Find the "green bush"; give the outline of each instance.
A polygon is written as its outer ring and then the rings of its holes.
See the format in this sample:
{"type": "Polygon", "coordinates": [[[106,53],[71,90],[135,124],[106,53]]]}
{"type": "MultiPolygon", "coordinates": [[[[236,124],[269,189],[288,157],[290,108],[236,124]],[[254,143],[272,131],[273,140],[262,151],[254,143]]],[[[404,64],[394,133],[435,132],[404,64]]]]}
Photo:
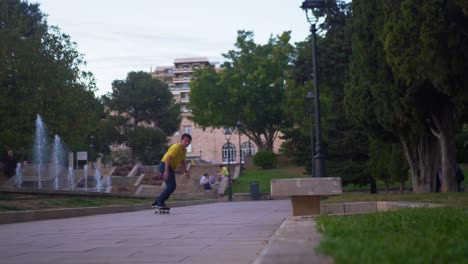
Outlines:
{"type": "Polygon", "coordinates": [[[255,165],[260,167],[263,169],[269,169],[276,168],[277,164],[277,156],[275,153],[263,151],[260,151],[255,154],[253,158],[253,161],[255,165]]]}

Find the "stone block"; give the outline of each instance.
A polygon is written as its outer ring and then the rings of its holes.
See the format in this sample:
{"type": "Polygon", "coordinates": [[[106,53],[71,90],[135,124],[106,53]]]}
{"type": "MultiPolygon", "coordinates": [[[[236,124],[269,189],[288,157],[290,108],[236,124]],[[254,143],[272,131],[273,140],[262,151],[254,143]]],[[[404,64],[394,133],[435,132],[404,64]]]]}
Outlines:
{"type": "Polygon", "coordinates": [[[297,216],[314,215],[320,214],[320,196],[291,196],[291,200],[293,211],[293,216],[297,216]]]}
{"type": "Polygon", "coordinates": [[[342,193],[341,182],[341,178],[335,177],[327,177],[323,178],[302,178],[280,179],[275,179],[271,180],[271,197],[284,196],[317,196],[324,195],[322,196],[338,195],[342,193]]]}

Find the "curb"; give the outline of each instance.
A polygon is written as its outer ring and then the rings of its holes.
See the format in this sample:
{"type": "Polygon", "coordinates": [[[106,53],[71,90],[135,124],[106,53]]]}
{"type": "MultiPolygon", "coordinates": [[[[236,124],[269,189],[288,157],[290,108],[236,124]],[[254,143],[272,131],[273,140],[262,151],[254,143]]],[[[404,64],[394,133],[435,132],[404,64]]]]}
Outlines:
{"type": "MultiPolygon", "coordinates": [[[[129,212],[154,209],[148,204],[134,204],[132,205],[119,205],[96,207],[68,208],[57,209],[35,210],[12,212],[0,212],[0,224],[6,224],[23,222],[66,218],[75,217],[104,214],[129,212]]],[[[218,202],[218,200],[214,199],[212,200],[184,201],[172,202],[167,203],[172,207],[178,207],[212,203],[218,202]]]]}
{"type": "Polygon", "coordinates": [[[320,263],[324,264],[333,263],[333,261],[331,257],[320,255],[315,252],[315,248],[320,244],[321,236],[316,230],[313,216],[291,216],[286,219],[277,230],[264,249],[260,253],[253,264],[264,264],[268,263],[281,264],[320,263]]]}

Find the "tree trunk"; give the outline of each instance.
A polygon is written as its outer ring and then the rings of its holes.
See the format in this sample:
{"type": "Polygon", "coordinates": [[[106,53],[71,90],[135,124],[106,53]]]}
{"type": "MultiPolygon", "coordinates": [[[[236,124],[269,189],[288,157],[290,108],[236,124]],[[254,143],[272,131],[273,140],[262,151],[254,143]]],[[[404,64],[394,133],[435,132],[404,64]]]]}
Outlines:
{"type": "Polygon", "coordinates": [[[435,177],[437,169],[437,159],[439,151],[439,145],[437,139],[429,133],[419,136],[412,134],[402,135],[401,134],[400,139],[403,145],[406,158],[409,164],[413,182],[413,192],[417,193],[421,193],[435,191],[435,177]]]}
{"type": "Polygon", "coordinates": [[[442,181],[441,192],[457,192],[456,169],[456,158],[455,135],[455,123],[452,103],[447,103],[440,106],[439,112],[432,115],[432,119],[434,126],[431,130],[434,135],[440,140],[441,157],[442,181]]]}

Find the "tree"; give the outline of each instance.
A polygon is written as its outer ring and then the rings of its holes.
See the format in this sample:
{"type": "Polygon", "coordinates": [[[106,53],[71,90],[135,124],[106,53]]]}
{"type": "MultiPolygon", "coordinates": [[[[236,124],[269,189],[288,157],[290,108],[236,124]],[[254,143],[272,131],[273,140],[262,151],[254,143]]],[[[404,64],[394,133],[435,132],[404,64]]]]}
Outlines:
{"type": "MultiPolygon", "coordinates": [[[[370,183],[372,179],[367,169],[368,149],[367,134],[358,126],[347,119],[344,106],[344,86],[348,77],[349,59],[351,52],[351,40],[350,27],[351,19],[350,4],[338,2],[327,7],[320,15],[325,16],[324,22],[319,27],[322,33],[317,36],[319,84],[324,141],[326,146],[327,166],[327,174],[341,177],[344,185],[352,183],[362,185],[370,183]]],[[[294,67],[291,76],[291,84],[287,86],[291,88],[287,90],[289,116],[294,122],[294,126],[282,129],[286,141],[281,150],[299,164],[306,164],[306,171],[310,174],[311,164],[311,152],[309,116],[304,107],[304,98],[307,92],[313,90],[312,61],[312,53],[311,40],[296,44],[297,56],[294,61],[294,67]]]]}
{"type": "Polygon", "coordinates": [[[285,97],[286,83],[294,50],[289,43],[290,37],[290,32],[285,32],[275,38],[271,37],[266,45],[257,45],[253,40],[253,32],[245,31],[238,31],[237,41],[235,45],[237,49],[228,51],[224,56],[227,61],[221,65],[222,70],[218,72],[211,68],[206,67],[195,72],[193,81],[190,85],[191,87],[190,102],[189,106],[192,111],[192,120],[202,128],[215,127],[234,127],[239,119],[243,124],[241,132],[255,142],[260,150],[271,151],[279,130],[289,120],[285,114],[285,97]]]}
{"type": "MultiPolygon", "coordinates": [[[[433,26],[433,23],[452,16],[463,20],[460,9],[451,15],[441,2],[405,1],[353,1],[353,55],[351,63],[351,78],[348,84],[345,98],[348,114],[370,132],[372,136],[391,142],[397,138],[402,144],[413,178],[413,191],[418,192],[435,191],[435,176],[441,157],[443,162],[454,163],[455,151],[453,141],[455,100],[463,100],[460,83],[466,83],[460,77],[460,70],[467,65],[456,63],[455,55],[466,58],[466,38],[460,26],[445,27],[451,23],[433,26]],[[451,75],[444,70],[435,71],[440,63],[443,67],[450,65],[458,65],[451,75]],[[442,43],[457,43],[449,47],[442,43]]],[[[454,191],[454,177],[449,164],[446,176],[447,191],[454,191]]],[[[449,7],[451,1],[445,1],[449,7]]],[[[461,59],[465,64],[467,59],[461,59]]]]}
{"type": "Polygon", "coordinates": [[[60,32],[57,27],[48,26],[45,16],[39,9],[39,5],[17,0],[0,1],[0,114],[1,118],[0,127],[0,143],[25,154],[32,144],[36,115],[40,114],[47,124],[51,133],[60,135],[63,141],[69,143],[84,142],[88,134],[96,125],[103,110],[101,103],[94,95],[95,89],[94,78],[91,73],[80,70],[80,66],[85,64],[83,56],[76,51],[76,44],[72,42],[69,36],[60,32]]]}
{"type": "Polygon", "coordinates": [[[108,116],[101,128],[106,135],[110,135],[114,143],[124,144],[131,148],[133,161],[138,161],[150,163],[154,162],[160,155],[162,149],[166,147],[167,142],[166,138],[174,133],[180,125],[180,109],[179,105],[175,103],[174,99],[166,84],[157,79],[152,78],[150,74],[143,72],[130,72],[127,76],[126,80],[115,80],[112,84],[112,92],[103,97],[104,102],[108,108],[108,116]],[[117,130],[115,133],[108,129],[113,125],[117,130]]]}
{"type": "Polygon", "coordinates": [[[467,4],[457,0],[441,1],[406,0],[399,2],[388,2],[385,6],[384,44],[388,62],[397,79],[421,90],[420,94],[430,94],[423,99],[428,103],[430,108],[420,117],[427,121],[432,133],[437,139],[439,143],[443,178],[442,191],[457,191],[456,175],[456,156],[455,139],[456,125],[459,120],[459,114],[467,100],[467,94],[468,78],[465,73],[468,66],[468,35],[466,31],[468,24],[468,17],[465,12],[467,4]]]}
{"type": "Polygon", "coordinates": [[[369,151],[370,158],[368,164],[369,169],[373,177],[382,181],[385,185],[386,192],[388,193],[389,185],[394,182],[400,182],[400,192],[402,193],[404,189],[404,183],[407,179],[408,171],[408,166],[403,153],[401,144],[395,143],[388,143],[376,138],[370,138],[369,151]]]}

